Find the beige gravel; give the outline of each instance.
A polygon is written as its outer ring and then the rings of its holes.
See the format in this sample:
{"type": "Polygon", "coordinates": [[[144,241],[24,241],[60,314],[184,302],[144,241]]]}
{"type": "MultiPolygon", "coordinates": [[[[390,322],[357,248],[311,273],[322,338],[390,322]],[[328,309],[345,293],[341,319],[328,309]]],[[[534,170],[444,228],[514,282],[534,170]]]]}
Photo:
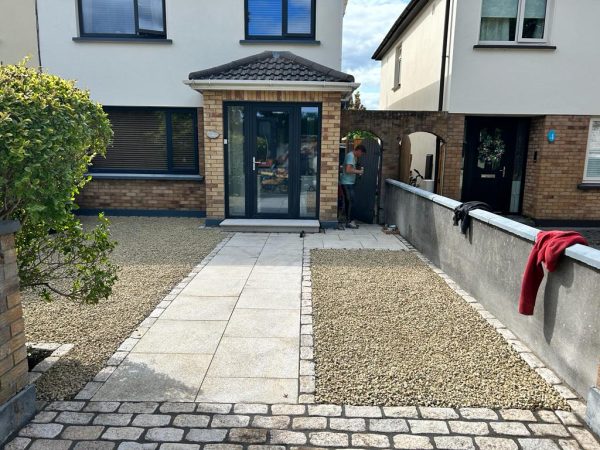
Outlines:
{"type": "MultiPolygon", "coordinates": [[[[119,266],[119,278],[109,299],[96,305],[81,305],[62,300],[46,303],[29,293],[23,294],[27,339],[31,342],[46,342],[75,343],[74,349],[36,382],[38,398],[48,400],[72,398],[86,383],[91,380],[121,343],[154,308],[170,290],[175,285],[223,239],[224,234],[216,230],[200,229],[201,221],[197,219],[171,218],[111,217],[111,234],[119,244],[111,257],[119,266]]],[[[84,223],[93,223],[94,218],[82,218],[84,223]]]]}
{"type": "Polygon", "coordinates": [[[407,252],[364,250],[312,250],[312,270],[316,369],[317,373],[316,400],[321,403],[368,405],[414,405],[447,407],[534,408],[568,409],[566,402],[510,348],[504,339],[442,280],[413,254],[407,252]]]}

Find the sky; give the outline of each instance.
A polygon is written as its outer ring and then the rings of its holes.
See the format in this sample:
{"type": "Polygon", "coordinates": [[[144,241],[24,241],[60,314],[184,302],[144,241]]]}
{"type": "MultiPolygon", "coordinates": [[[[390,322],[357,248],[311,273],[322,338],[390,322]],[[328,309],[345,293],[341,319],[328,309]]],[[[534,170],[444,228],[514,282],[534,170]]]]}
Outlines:
{"type": "Polygon", "coordinates": [[[380,74],[380,62],[370,58],[408,2],[408,0],[349,0],[344,19],[342,70],[353,75],[361,85],[359,89],[362,102],[368,109],[378,109],[380,74]]]}

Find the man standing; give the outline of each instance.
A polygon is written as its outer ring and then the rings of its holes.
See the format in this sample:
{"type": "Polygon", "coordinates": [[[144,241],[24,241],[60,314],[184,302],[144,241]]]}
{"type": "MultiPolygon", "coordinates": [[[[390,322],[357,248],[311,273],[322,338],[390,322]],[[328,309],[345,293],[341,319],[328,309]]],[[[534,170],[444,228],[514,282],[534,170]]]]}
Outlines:
{"type": "Polygon", "coordinates": [[[357,160],[366,153],[366,147],[362,144],[356,146],[353,151],[348,153],[345,158],[344,163],[340,177],[340,183],[344,199],[344,203],[345,223],[347,228],[354,229],[358,228],[358,227],[353,220],[352,212],[352,208],[354,201],[354,191],[357,175],[362,175],[364,172],[364,168],[357,169],[357,160]]]}

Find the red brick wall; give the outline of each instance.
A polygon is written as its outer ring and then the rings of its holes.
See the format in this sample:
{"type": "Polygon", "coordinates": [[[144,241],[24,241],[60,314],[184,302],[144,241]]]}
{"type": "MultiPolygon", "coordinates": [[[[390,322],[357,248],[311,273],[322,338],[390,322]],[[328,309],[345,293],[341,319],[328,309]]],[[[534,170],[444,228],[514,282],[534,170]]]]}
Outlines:
{"type": "Polygon", "coordinates": [[[523,214],[539,220],[600,220],[600,191],[595,190],[587,191],[580,190],[577,186],[582,183],[587,149],[590,116],[545,116],[532,119],[531,123],[523,208],[523,214]],[[549,143],[546,136],[550,129],[556,130],[556,143],[549,143]],[[534,161],[534,156],[537,151],[537,161],[534,161]]]}
{"type": "Polygon", "coordinates": [[[19,289],[19,281],[17,269],[14,233],[0,235],[0,406],[25,387],[28,368],[25,338],[23,314],[19,289]]]}
{"type": "MultiPolygon", "coordinates": [[[[150,180],[121,180],[93,179],[85,187],[77,198],[77,204],[83,209],[123,209],[156,210],[187,211],[206,211],[206,187],[204,182],[196,181],[150,180]]],[[[205,168],[203,109],[198,108],[198,119],[199,174],[204,176],[205,168]]]]}

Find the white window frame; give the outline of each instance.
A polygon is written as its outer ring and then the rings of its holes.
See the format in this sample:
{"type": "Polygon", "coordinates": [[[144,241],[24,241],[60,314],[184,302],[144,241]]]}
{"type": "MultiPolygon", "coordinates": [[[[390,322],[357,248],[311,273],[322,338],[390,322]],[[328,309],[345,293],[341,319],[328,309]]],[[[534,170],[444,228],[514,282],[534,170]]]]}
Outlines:
{"type": "Polygon", "coordinates": [[[600,144],[597,149],[591,149],[592,141],[592,130],[595,123],[600,124],[600,117],[592,117],[590,121],[589,129],[588,134],[588,139],[586,153],[585,163],[583,177],[583,183],[596,183],[600,182],[600,177],[588,177],[587,174],[589,160],[591,151],[600,153],[600,144]]]}
{"type": "Polygon", "coordinates": [[[546,44],[550,41],[551,19],[551,15],[553,11],[553,0],[547,0],[546,5],[545,25],[544,32],[544,38],[541,39],[527,38],[522,37],[525,9],[525,2],[528,0],[519,0],[517,16],[517,24],[515,40],[513,41],[489,41],[481,40],[481,24],[483,8],[483,0],[481,0],[481,8],[479,16],[479,43],[486,45],[516,45],[514,46],[532,44],[546,44]]]}
{"type": "Polygon", "coordinates": [[[402,76],[401,72],[402,66],[402,43],[395,47],[394,59],[394,81],[393,90],[399,89],[401,85],[402,76]]]}

